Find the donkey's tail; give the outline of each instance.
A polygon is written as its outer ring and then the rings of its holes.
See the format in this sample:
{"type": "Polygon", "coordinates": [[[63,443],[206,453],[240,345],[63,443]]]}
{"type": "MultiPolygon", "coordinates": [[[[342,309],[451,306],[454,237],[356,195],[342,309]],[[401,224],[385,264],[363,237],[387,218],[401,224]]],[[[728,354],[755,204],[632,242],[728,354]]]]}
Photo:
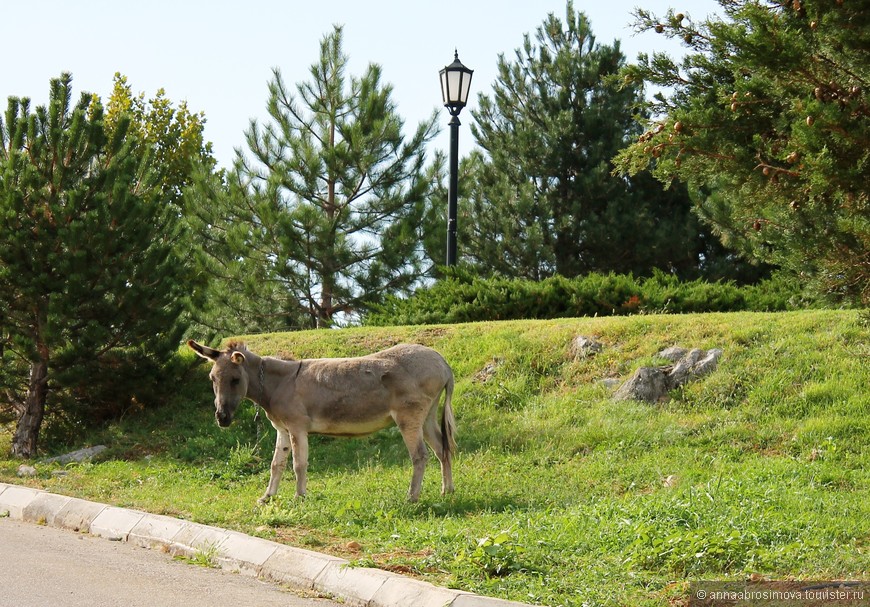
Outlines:
{"type": "Polygon", "coordinates": [[[444,405],[441,420],[442,446],[445,461],[448,465],[452,460],[457,448],[455,440],[455,420],[451,404],[454,387],[454,379],[452,371],[448,370],[449,376],[444,389],[445,393],[444,405]]]}

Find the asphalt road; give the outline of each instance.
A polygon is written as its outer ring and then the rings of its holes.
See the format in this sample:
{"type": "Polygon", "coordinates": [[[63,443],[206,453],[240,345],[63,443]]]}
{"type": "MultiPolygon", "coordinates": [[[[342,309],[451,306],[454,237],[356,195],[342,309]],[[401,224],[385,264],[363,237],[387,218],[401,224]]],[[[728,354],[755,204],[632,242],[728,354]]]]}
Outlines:
{"type": "Polygon", "coordinates": [[[294,593],[249,577],[180,562],[161,552],[54,528],[0,518],[0,607],[286,607],[338,607],[337,603],[323,599],[303,598],[294,593]]]}

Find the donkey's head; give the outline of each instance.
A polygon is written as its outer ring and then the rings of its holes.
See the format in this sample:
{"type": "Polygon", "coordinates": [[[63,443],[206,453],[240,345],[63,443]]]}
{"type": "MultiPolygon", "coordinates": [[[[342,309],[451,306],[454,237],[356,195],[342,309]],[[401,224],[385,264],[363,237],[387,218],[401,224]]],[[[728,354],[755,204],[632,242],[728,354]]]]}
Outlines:
{"type": "Polygon", "coordinates": [[[246,397],[249,381],[248,374],[245,364],[245,355],[246,349],[243,344],[230,343],[226,351],[215,350],[191,340],[186,344],[201,357],[211,360],[214,364],[209,375],[212,382],[215,396],[216,420],[221,427],[228,427],[231,423],[236,410],[242,399],[246,397]]]}

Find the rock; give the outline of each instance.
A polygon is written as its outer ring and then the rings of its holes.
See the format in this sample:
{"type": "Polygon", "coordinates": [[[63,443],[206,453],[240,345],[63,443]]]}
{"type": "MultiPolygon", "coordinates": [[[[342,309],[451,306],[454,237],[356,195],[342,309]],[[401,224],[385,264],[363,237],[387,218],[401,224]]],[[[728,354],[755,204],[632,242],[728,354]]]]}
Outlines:
{"type": "Polygon", "coordinates": [[[720,349],[712,349],[706,352],[699,349],[693,349],[677,362],[669,374],[669,380],[675,388],[682,385],[688,381],[707,374],[713,371],[717,368],[719,359],[724,352],[720,349]]]}
{"type": "Polygon", "coordinates": [[[488,363],[480,370],[475,374],[472,381],[475,383],[485,383],[493,377],[503,362],[503,359],[499,357],[494,357],[492,361],[488,363]]]}
{"type": "Polygon", "coordinates": [[[668,373],[668,381],[672,387],[677,387],[682,385],[688,381],[693,372],[694,366],[701,358],[704,353],[701,349],[692,349],[679,359],[673,367],[668,373]]]}
{"type": "Polygon", "coordinates": [[[607,388],[612,390],[616,390],[620,385],[622,381],[616,378],[605,378],[598,381],[602,384],[607,388]]]}
{"type": "Polygon", "coordinates": [[[60,463],[62,466],[72,462],[81,462],[85,460],[90,459],[108,448],[103,445],[98,445],[93,447],[81,449],[76,451],[59,456],[50,458],[44,460],[44,463],[60,463]]]}
{"type": "Polygon", "coordinates": [[[585,336],[579,335],[572,340],[570,347],[570,352],[573,359],[592,357],[601,352],[603,348],[602,344],[591,338],[585,336]]]}
{"type": "Polygon", "coordinates": [[[17,476],[22,477],[37,476],[37,470],[32,466],[23,464],[18,467],[17,472],[17,476]]]}
{"type": "Polygon", "coordinates": [[[684,356],[688,351],[686,348],[682,348],[677,346],[672,346],[659,352],[657,355],[659,358],[663,358],[671,361],[676,362],[684,356]]]}
{"type": "Polygon", "coordinates": [[[668,393],[667,377],[661,369],[650,367],[640,367],[616,392],[613,399],[620,400],[638,400],[653,403],[657,402],[668,393]]]}
{"type": "Polygon", "coordinates": [[[715,348],[714,349],[708,350],[703,358],[696,363],[693,369],[693,373],[697,376],[705,375],[713,371],[717,368],[719,359],[724,352],[721,349],[715,348]]]}
{"type": "Polygon", "coordinates": [[[699,349],[688,350],[677,347],[670,347],[658,353],[659,357],[675,361],[675,365],[659,367],[642,367],[615,392],[614,400],[638,400],[653,403],[666,399],[668,392],[716,369],[720,358],[723,353],[722,349],[713,349],[706,351],[699,349]]]}

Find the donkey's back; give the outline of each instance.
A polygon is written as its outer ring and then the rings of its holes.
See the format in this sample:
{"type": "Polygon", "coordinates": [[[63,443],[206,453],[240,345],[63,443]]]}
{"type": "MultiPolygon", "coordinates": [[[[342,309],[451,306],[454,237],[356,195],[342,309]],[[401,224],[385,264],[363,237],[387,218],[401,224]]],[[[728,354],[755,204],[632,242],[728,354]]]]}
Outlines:
{"type": "Polygon", "coordinates": [[[400,427],[422,426],[429,415],[436,413],[440,396],[449,384],[452,393],[453,375],[449,366],[440,354],[424,345],[402,344],[373,354],[354,358],[328,358],[303,360],[291,386],[273,396],[270,417],[279,424],[285,423],[289,428],[301,414],[308,420],[307,432],[319,434],[350,436],[366,435],[395,423],[400,427]]]}

